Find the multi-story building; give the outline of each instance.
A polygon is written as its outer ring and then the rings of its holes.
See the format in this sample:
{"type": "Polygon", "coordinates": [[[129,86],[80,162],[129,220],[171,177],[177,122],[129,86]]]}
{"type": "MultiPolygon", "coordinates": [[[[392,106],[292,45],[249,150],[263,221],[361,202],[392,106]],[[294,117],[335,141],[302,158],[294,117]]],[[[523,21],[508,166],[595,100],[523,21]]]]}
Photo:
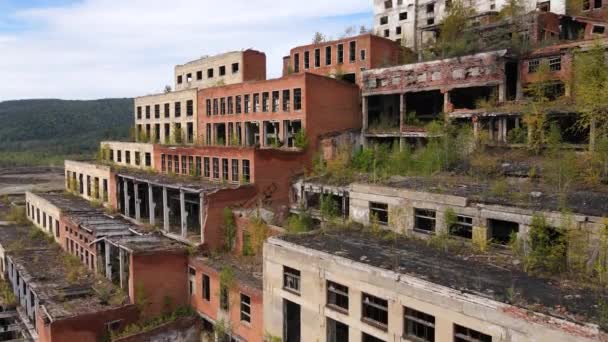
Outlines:
{"type": "MultiPolygon", "coordinates": [[[[427,37],[423,37],[422,31],[439,24],[446,14],[451,3],[449,0],[423,0],[419,1],[399,0],[374,0],[374,32],[378,35],[395,41],[407,47],[418,50],[427,37]]],[[[566,4],[564,0],[549,0],[545,1],[527,0],[523,2],[527,11],[532,11],[538,8],[541,11],[566,14],[566,4]]],[[[508,1],[500,0],[485,0],[471,3],[477,14],[496,13],[508,4],[508,1]]]]}
{"type": "Polygon", "coordinates": [[[334,231],[287,235],[269,238],[264,247],[264,327],[270,336],[287,341],[351,341],[374,342],[407,340],[426,341],[596,341],[606,339],[606,333],[599,328],[592,312],[597,299],[589,291],[566,289],[557,282],[548,282],[516,270],[510,270],[457,255],[440,253],[423,242],[396,236],[383,239],[369,231],[347,228],[338,228],[334,231]],[[565,297],[563,291],[568,291],[570,295],[565,297]]]}
{"type": "Polygon", "coordinates": [[[283,76],[293,73],[303,73],[307,72],[341,79],[352,83],[361,84],[361,72],[370,69],[395,65],[399,64],[402,49],[399,44],[373,34],[368,33],[357,36],[331,41],[295,47],[290,51],[290,55],[284,58],[283,76]]]}

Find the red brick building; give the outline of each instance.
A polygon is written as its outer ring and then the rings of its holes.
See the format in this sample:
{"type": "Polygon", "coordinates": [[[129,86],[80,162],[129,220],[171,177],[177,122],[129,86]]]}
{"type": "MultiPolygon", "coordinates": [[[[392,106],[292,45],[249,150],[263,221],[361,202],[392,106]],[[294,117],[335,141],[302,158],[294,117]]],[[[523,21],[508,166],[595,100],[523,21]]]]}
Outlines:
{"type": "Polygon", "coordinates": [[[352,83],[361,84],[361,72],[365,70],[395,65],[399,64],[402,48],[399,44],[389,39],[384,38],[368,33],[357,36],[326,42],[295,47],[290,52],[289,56],[284,57],[283,64],[283,75],[295,74],[308,72],[324,76],[339,77],[352,83]]]}

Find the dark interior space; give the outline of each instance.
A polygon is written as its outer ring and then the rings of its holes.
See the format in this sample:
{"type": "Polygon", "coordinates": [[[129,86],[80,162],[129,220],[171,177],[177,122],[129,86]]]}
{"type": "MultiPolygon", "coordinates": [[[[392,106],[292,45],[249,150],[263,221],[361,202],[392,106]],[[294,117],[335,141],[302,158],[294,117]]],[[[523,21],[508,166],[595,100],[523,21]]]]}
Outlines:
{"type": "Polygon", "coordinates": [[[512,233],[519,233],[519,224],[515,222],[507,221],[492,219],[488,219],[488,228],[491,240],[494,243],[502,245],[506,245],[510,242],[512,233]]]}
{"type": "Polygon", "coordinates": [[[450,91],[450,100],[453,105],[455,109],[477,109],[479,105],[479,101],[486,101],[493,97],[493,96],[497,96],[497,87],[493,86],[485,86],[483,87],[476,87],[460,88],[454,89],[450,91]]]}

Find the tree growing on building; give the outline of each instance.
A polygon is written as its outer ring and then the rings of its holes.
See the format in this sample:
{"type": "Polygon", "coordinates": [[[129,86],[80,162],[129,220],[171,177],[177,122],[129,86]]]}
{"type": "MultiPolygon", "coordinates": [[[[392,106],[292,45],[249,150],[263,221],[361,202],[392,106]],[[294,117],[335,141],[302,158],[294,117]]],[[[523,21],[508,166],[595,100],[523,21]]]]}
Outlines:
{"type": "Polygon", "coordinates": [[[320,32],[316,31],[313,37],[312,43],[315,44],[317,44],[322,43],[326,41],[326,36],[320,32]]]}
{"type": "Polygon", "coordinates": [[[467,29],[469,18],[475,14],[475,9],[461,0],[452,1],[451,5],[447,10],[445,16],[440,24],[440,33],[433,43],[431,44],[430,49],[436,57],[446,58],[463,55],[467,54],[477,49],[477,38],[473,32],[467,29]]]}

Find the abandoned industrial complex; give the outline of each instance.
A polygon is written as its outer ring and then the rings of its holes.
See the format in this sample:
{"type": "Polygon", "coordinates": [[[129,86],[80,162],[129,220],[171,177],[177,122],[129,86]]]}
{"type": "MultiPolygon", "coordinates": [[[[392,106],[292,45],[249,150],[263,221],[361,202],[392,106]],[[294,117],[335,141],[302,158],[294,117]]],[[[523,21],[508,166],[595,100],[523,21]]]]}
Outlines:
{"type": "Polygon", "coordinates": [[[467,5],[454,1],[374,0],[373,28],[332,40],[318,39],[285,52],[279,78],[267,78],[265,53],[251,49],[208,56],[175,66],[172,84],[162,93],[134,98],[132,140],[100,142],[95,160],[65,160],[65,191],[14,196],[0,205],[0,341],[86,341],[359,342],[419,341],[608,341],[608,111],[608,37],[605,1],[582,1],[577,6],[563,1],[481,1],[467,14],[456,9],[467,5]],[[459,33],[449,32],[449,26],[460,19],[459,33]]]}

